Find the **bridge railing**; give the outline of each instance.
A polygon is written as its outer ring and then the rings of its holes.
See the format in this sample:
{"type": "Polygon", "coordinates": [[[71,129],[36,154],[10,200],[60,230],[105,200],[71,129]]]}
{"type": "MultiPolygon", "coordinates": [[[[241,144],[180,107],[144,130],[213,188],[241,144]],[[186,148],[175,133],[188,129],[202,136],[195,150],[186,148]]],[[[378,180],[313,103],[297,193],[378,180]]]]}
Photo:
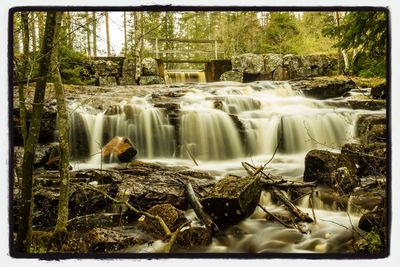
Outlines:
{"type": "Polygon", "coordinates": [[[161,59],[166,63],[206,63],[213,59],[224,58],[224,53],[223,48],[218,47],[224,44],[223,40],[198,39],[196,40],[192,39],[172,38],[150,38],[146,40],[153,42],[154,50],[148,50],[147,52],[151,54],[155,55],[155,57],[161,59]],[[166,42],[172,43],[195,44],[205,44],[212,45],[212,49],[207,50],[191,49],[160,49],[160,43],[168,43],[166,42]],[[189,56],[195,54],[208,55],[203,59],[194,59],[189,56]],[[165,56],[172,54],[174,57],[165,56]],[[186,56],[177,56],[175,55],[188,55],[186,56]]]}

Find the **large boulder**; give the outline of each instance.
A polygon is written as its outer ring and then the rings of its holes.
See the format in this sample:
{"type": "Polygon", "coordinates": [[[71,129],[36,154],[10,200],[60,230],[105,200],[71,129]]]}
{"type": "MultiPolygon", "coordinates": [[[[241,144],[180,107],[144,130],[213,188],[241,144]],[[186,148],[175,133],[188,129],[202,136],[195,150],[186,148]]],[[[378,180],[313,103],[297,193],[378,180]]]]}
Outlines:
{"type": "Polygon", "coordinates": [[[353,143],[349,144],[345,144],[342,148],[341,153],[347,157],[352,159],[357,165],[357,173],[359,177],[364,177],[374,175],[381,175],[386,176],[387,172],[386,143],[358,144],[353,143]]]}
{"type": "Polygon", "coordinates": [[[294,78],[305,76],[310,76],[306,74],[300,74],[299,76],[299,70],[301,70],[302,66],[302,61],[300,57],[296,55],[291,54],[287,54],[282,57],[282,64],[284,71],[285,75],[284,73],[286,79],[296,79],[294,78]]]}
{"type": "Polygon", "coordinates": [[[386,95],[387,87],[386,83],[382,83],[384,84],[381,84],[372,88],[371,89],[371,97],[374,99],[386,99],[386,95]]]}
{"type": "Polygon", "coordinates": [[[100,76],[99,79],[99,85],[102,86],[117,86],[117,80],[115,76],[100,76]]]}
{"type": "Polygon", "coordinates": [[[94,61],[93,62],[93,66],[95,71],[98,76],[114,76],[119,74],[119,67],[118,63],[115,62],[110,60],[96,60],[94,61]]]}
{"type": "Polygon", "coordinates": [[[159,74],[158,64],[156,59],[152,58],[144,58],[142,61],[142,76],[158,76],[159,74]]]}
{"type": "Polygon", "coordinates": [[[306,154],[305,160],[304,181],[309,182],[315,181],[319,183],[330,185],[334,186],[337,175],[339,174],[337,170],[342,167],[346,167],[346,177],[353,177],[356,172],[356,167],[353,161],[349,158],[341,154],[328,151],[324,150],[311,150],[306,154]]]}
{"type": "Polygon", "coordinates": [[[387,121],[386,114],[364,114],[359,116],[357,123],[357,134],[363,143],[386,142],[387,138],[386,131],[386,127],[387,121]]]}
{"type": "Polygon", "coordinates": [[[250,53],[246,53],[248,54],[242,54],[237,56],[233,56],[231,60],[232,62],[232,70],[233,70],[245,73],[254,74],[258,74],[263,71],[264,65],[264,61],[262,56],[250,53]]]}
{"type": "Polygon", "coordinates": [[[135,147],[129,139],[130,138],[116,136],[105,145],[102,149],[102,153],[101,153],[103,158],[111,158],[111,160],[115,158],[116,158],[121,162],[129,162],[134,158],[137,153],[137,151],[135,147]]]}
{"type": "Polygon", "coordinates": [[[158,76],[151,75],[153,76],[141,76],[140,79],[139,84],[142,85],[162,84],[166,83],[165,82],[164,79],[158,76]]]}
{"type": "Polygon", "coordinates": [[[136,63],[135,59],[126,59],[123,61],[122,74],[121,85],[136,85],[136,76],[135,78],[136,72],[136,63]]]}
{"type": "Polygon", "coordinates": [[[283,62],[282,55],[280,54],[269,53],[264,55],[263,54],[264,62],[264,71],[268,73],[272,73],[280,67],[282,66],[283,62]]]}
{"type": "Polygon", "coordinates": [[[350,79],[340,79],[325,77],[319,77],[315,78],[310,78],[301,80],[291,81],[290,83],[295,90],[301,90],[305,96],[317,99],[326,99],[340,97],[355,87],[355,82],[350,79]]]}
{"type": "Polygon", "coordinates": [[[245,177],[227,176],[220,180],[212,187],[210,191],[201,201],[201,203],[207,212],[216,222],[223,224],[233,224],[246,218],[252,214],[259,201],[261,193],[262,186],[259,178],[251,176],[245,177]]]}
{"type": "Polygon", "coordinates": [[[243,72],[237,71],[226,71],[228,72],[224,72],[220,77],[220,81],[226,81],[243,82],[243,72]]]}

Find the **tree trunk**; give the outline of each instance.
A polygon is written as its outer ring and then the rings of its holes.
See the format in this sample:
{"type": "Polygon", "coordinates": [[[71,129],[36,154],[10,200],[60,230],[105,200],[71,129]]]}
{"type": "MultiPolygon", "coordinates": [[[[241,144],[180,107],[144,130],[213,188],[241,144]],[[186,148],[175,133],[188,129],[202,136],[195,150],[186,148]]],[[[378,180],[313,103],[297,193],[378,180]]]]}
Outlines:
{"type": "Polygon", "coordinates": [[[42,43],[43,37],[44,21],[44,12],[37,12],[38,22],[38,35],[39,47],[42,43]]]}
{"type": "Polygon", "coordinates": [[[134,51],[135,59],[135,77],[137,83],[139,79],[141,74],[141,67],[140,48],[140,36],[139,17],[139,12],[134,12],[134,41],[135,47],[134,51]]]}
{"type": "Polygon", "coordinates": [[[36,22],[35,13],[33,12],[31,12],[31,17],[32,15],[30,26],[31,24],[31,30],[30,28],[32,39],[32,52],[35,53],[37,49],[36,44],[37,46],[36,29],[36,22]]]}
{"type": "Polygon", "coordinates": [[[20,46],[19,29],[18,18],[17,14],[14,14],[13,23],[13,54],[14,56],[20,53],[20,46]]]}
{"type": "Polygon", "coordinates": [[[108,12],[105,12],[105,16],[106,28],[106,34],[107,50],[107,55],[110,56],[110,38],[109,27],[109,23],[108,12]]]}
{"type": "Polygon", "coordinates": [[[19,252],[29,252],[31,244],[32,224],[33,202],[33,179],[32,175],[33,169],[34,153],[38,142],[44,103],[44,99],[47,79],[52,51],[56,18],[56,12],[48,12],[46,18],[46,22],[39,62],[39,73],[36,85],[30,126],[24,150],[22,170],[22,184],[21,188],[22,194],[20,212],[21,216],[20,218],[17,237],[16,250],[19,252]]]}
{"type": "Polygon", "coordinates": [[[124,26],[123,26],[124,28],[124,56],[127,57],[127,26],[126,19],[127,21],[126,16],[126,11],[125,13],[124,11],[123,16],[124,22],[123,20],[124,26]]]}
{"type": "Polygon", "coordinates": [[[90,23],[90,19],[89,12],[86,11],[85,13],[86,19],[86,26],[87,42],[87,49],[88,55],[90,58],[91,54],[91,40],[90,23]]]}
{"type": "MultiPolygon", "coordinates": [[[[58,55],[59,48],[57,45],[54,50],[52,64],[54,71],[54,77],[53,75],[57,104],[59,133],[60,159],[60,165],[59,169],[60,173],[60,194],[59,199],[57,220],[54,232],[56,233],[65,233],[68,219],[69,187],[70,182],[69,175],[69,142],[68,137],[69,129],[68,114],[65,102],[64,90],[59,68],[58,55]]],[[[55,38],[58,38],[62,17],[62,12],[57,12],[57,24],[55,34],[55,38]]]]}
{"type": "MultiPolygon", "coordinates": [[[[337,58],[338,69],[338,73],[339,75],[343,73],[343,68],[341,62],[341,49],[342,48],[338,47],[337,58]]],[[[336,25],[339,29],[340,25],[340,16],[339,12],[336,11],[335,14],[336,21],[336,25]]],[[[339,31],[338,35],[339,43],[341,40],[341,34],[339,31]]]]}
{"type": "Polygon", "coordinates": [[[96,13],[94,10],[92,13],[92,26],[93,42],[93,56],[96,57],[97,55],[97,24],[96,13]]]}
{"type": "MultiPolygon", "coordinates": [[[[26,115],[25,96],[25,92],[24,88],[25,80],[28,80],[27,74],[28,76],[29,52],[29,43],[30,39],[29,32],[29,23],[28,12],[21,12],[21,20],[23,32],[23,60],[19,76],[18,90],[19,104],[20,118],[21,132],[23,141],[23,145],[25,145],[26,141],[27,130],[26,123],[26,115]]],[[[27,86],[30,84],[27,82],[27,86]]]]}

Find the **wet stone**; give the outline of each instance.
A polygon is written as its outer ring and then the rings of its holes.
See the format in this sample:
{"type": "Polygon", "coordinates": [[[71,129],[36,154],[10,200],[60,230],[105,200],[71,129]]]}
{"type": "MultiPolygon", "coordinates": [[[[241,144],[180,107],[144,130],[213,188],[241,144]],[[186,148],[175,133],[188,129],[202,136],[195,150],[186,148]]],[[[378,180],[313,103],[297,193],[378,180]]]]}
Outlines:
{"type": "Polygon", "coordinates": [[[249,216],[253,212],[259,201],[261,193],[262,186],[259,178],[249,176],[247,177],[241,177],[227,176],[216,183],[205,197],[201,201],[201,203],[209,215],[217,222],[223,224],[231,224],[242,220],[249,216]]]}
{"type": "MultiPolygon", "coordinates": [[[[181,225],[187,221],[186,217],[184,216],[184,212],[176,208],[170,204],[159,204],[161,205],[156,205],[149,209],[148,212],[153,215],[158,216],[163,219],[163,220],[172,233],[181,225]]],[[[143,230],[144,232],[148,233],[157,239],[162,239],[167,238],[164,231],[158,220],[151,218],[145,216],[144,220],[139,223],[139,228],[143,230]]]]}

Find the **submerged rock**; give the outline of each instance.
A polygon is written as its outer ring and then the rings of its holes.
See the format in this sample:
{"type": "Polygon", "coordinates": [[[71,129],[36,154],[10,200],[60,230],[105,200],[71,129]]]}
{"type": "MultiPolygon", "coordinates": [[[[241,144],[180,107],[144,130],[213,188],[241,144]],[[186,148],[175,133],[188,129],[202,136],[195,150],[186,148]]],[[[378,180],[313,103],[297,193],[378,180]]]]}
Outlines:
{"type": "Polygon", "coordinates": [[[130,138],[116,136],[103,147],[101,151],[102,151],[102,157],[105,158],[113,157],[117,157],[120,162],[129,162],[134,158],[137,153],[137,151],[135,147],[129,139],[130,138]]]}
{"type": "Polygon", "coordinates": [[[251,215],[258,203],[261,195],[262,185],[259,178],[250,176],[246,177],[227,176],[216,183],[205,197],[201,201],[201,203],[209,215],[217,222],[224,224],[232,224],[242,220],[251,215]]]}

